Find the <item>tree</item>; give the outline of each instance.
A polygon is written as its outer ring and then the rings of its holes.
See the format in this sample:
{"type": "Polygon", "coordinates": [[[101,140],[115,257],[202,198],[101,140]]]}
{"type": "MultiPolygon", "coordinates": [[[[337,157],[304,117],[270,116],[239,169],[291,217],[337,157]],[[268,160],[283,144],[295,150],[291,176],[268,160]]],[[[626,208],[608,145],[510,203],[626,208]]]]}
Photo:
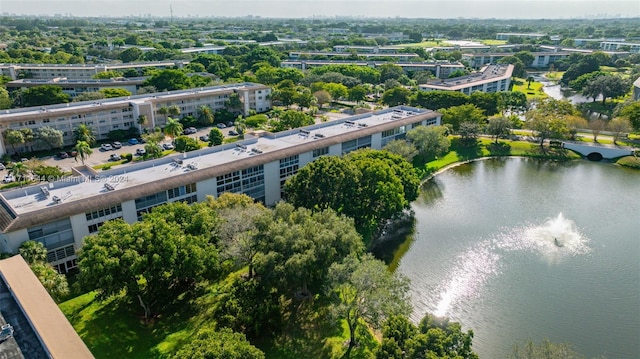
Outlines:
{"type": "Polygon", "coordinates": [[[72,102],[94,101],[105,99],[105,95],[101,92],[84,92],[82,93],[77,95],[73,98],[72,102]]]}
{"type": "Polygon", "coordinates": [[[8,92],[5,87],[0,87],[0,109],[7,109],[11,108],[12,104],[12,102],[8,92]]]}
{"type": "Polygon", "coordinates": [[[375,328],[379,328],[385,319],[391,315],[406,314],[410,311],[407,294],[408,288],[408,280],[398,273],[389,272],[384,263],[367,254],[359,260],[351,256],[341,263],[334,263],[329,269],[330,284],[328,293],[333,299],[333,305],[332,310],[336,317],[345,320],[349,329],[350,340],[348,350],[344,357],[349,357],[350,352],[356,343],[356,331],[362,320],[375,328]]]}
{"type": "Polygon", "coordinates": [[[470,330],[466,333],[462,331],[460,323],[455,322],[451,322],[447,319],[433,316],[427,313],[418,326],[419,333],[407,341],[407,358],[415,359],[428,357],[441,358],[449,358],[478,359],[478,355],[471,350],[472,344],[473,332],[470,330]]]}
{"type": "Polygon", "coordinates": [[[80,160],[81,159],[83,166],[85,162],[85,160],[89,158],[93,152],[89,143],[85,141],[78,141],[73,149],[77,152],[77,156],[75,158],[76,162],[79,156],[80,160]]]}
{"type": "Polygon", "coordinates": [[[495,143],[498,143],[498,139],[501,137],[510,135],[511,126],[511,122],[506,117],[502,116],[496,116],[498,117],[493,117],[489,119],[486,129],[487,134],[491,135],[495,139],[495,143]]]}
{"type": "Polygon", "coordinates": [[[337,100],[338,99],[345,98],[348,94],[348,89],[345,85],[338,83],[326,83],[323,87],[331,96],[332,98],[337,100]]]}
{"type": "Polygon", "coordinates": [[[159,91],[168,91],[186,89],[190,87],[190,83],[189,79],[183,71],[179,70],[167,69],[168,70],[163,70],[153,73],[144,83],[145,86],[153,86],[159,91]]]}
{"type": "Polygon", "coordinates": [[[85,124],[81,123],[73,130],[75,137],[76,142],[80,141],[84,141],[90,144],[90,145],[94,145],[96,140],[91,127],[85,124]]]}
{"type": "Polygon", "coordinates": [[[51,297],[57,302],[60,302],[69,292],[68,282],[65,275],[58,273],[52,265],[43,261],[30,264],[31,269],[38,278],[51,297]]]}
{"type": "Polygon", "coordinates": [[[131,92],[123,88],[106,88],[99,91],[103,94],[104,94],[105,98],[109,98],[126,97],[130,96],[133,94],[131,92]]]}
{"type": "Polygon", "coordinates": [[[360,102],[365,100],[366,96],[368,93],[368,88],[363,85],[358,85],[348,90],[348,97],[349,101],[360,102]]]}
{"type": "Polygon", "coordinates": [[[404,70],[400,66],[390,63],[379,66],[378,69],[380,72],[380,82],[384,82],[389,79],[393,79],[397,80],[404,74],[404,70]]]}
{"type": "Polygon", "coordinates": [[[43,243],[31,240],[27,240],[21,244],[18,251],[19,253],[29,265],[39,262],[47,262],[47,250],[44,246],[43,243]]]}
{"type": "Polygon", "coordinates": [[[417,148],[411,143],[403,139],[398,139],[388,142],[383,148],[383,150],[389,151],[389,152],[400,156],[406,160],[407,162],[411,162],[415,156],[418,152],[417,148]]]}
{"type": "Polygon", "coordinates": [[[244,334],[234,332],[226,327],[218,331],[206,328],[198,331],[195,337],[190,339],[188,343],[181,347],[173,357],[175,359],[189,358],[196,359],[220,358],[231,359],[264,359],[265,355],[262,351],[252,345],[246,338],[244,334]]]}
{"type": "Polygon", "coordinates": [[[162,157],[163,149],[158,143],[152,142],[148,142],[144,147],[145,151],[144,158],[158,158],[162,157]]]}
{"type": "Polygon", "coordinates": [[[495,115],[498,111],[499,103],[500,99],[499,94],[495,93],[489,93],[478,91],[474,91],[470,96],[470,103],[483,110],[486,116],[490,116],[495,115]]]}
{"type": "Polygon", "coordinates": [[[111,79],[121,77],[124,75],[121,72],[113,70],[108,70],[110,71],[105,71],[99,72],[92,77],[94,79],[111,79]]]}
{"type": "Polygon", "coordinates": [[[389,106],[394,106],[408,104],[409,102],[409,96],[411,95],[411,91],[403,87],[395,87],[384,92],[382,98],[382,103],[383,103],[389,106]]]}
{"type": "Polygon", "coordinates": [[[544,144],[544,142],[547,138],[560,139],[565,139],[569,134],[569,129],[566,122],[563,117],[557,117],[539,112],[536,112],[527,116],[526,127],[536,132],[536,136],[539,138],[541,148],[544,144]]]}
{"type": "Polygon", "coordinates": [[[447,136],[448,129],[443,126],[419,126],[407,132],[407,137],[416,147],[422,156],[427,160],[435,158],[449,151],[450,142],[447,136]]]}
{"type": "Polygon", "coordinates": [[[252,69],[255,64],[262,62],[268,63],[270,65],[275,68],[279,68],[281,62],[279,53],[269,47],[265,46],[260,46],[253,49],[244,57],[244,61],[243,66],[241,70],[244,71],[252,69]]]}
{"type": "Polygon", "coordinates": [[[518,91],[502,91],[498,93],[498,109],[503,115],[506,111],[520,113],[526,111],[528,107],[528,104],[525,93],[518,91]]]}
{"type": "Polygon", "coordinates": [[[585,85],[582,91],[583,95],[594,98],[594,101],[600,94],[602,97],[602,104],[605,105],[607,97],[615,98],[625,95],[629,90],[629,82],[615,75],[601,75],[603,76],[598,76],[588,81],[585,85]]]}
{"type": "Polygon", "coordinates": [[[525,71],[526,66],[531,65],[529,64],[524,64],[521,59],[515,56],[505,56],[497,61],[498,64],[510,64],[514,65],[514,69],[512,75],[515,77],[519,77],[521,78],[526,76],[526,69],[525,71]]]}
{"type": "Polygon", "coordinates": [[[279,116],[279,120],[276,121],[272,120],[271,125],[273,131],[278,132],[283,131],[289,129],[297,128],[311,125],[315,122],[312,116],[306,114],[298,111],[290,110],[286,110],[279,116]]]}
{"type": "Polygon", "coordinates": [[[46,126],[37,128],[35,135],[35,140],[42,145],[50,149],[53,148],[58,148],[62,147],[63,143],[63,132],[52,127],[46,126]]]}
{"type": "Polygon", "coordinates": [[[313,212],[305,208],[295,208],[291,204],[279,202],[269,216],[261,216],[256,219],[256,241],[261,244],[254,261],[256,274],[268,282],[264,286],[278,288],[281,293],[292,293],[299,298],[309,298],[326,287],[328,271],[332,263],[340,262],[348,256],[360,254],[365,250],[360,236],[356,231],[352,220],[338,215],[331,209],[313,212]]]}
{"type": "Polygon", "coordinates": [[[535,81],[535,80],[533,76],[528,76],[526,80],[527,82],[527,89],[530,89],[531,87],[531,83],[535,81]]]}
{"type": "Polygon", "coordinates": [[[14,153],[16,152],[15,145],[20,145],[25,143],[25,139],[23,133],[17,130],[8,129],[3,132],[3,134],[6,142],[11,145],[14,153]]]}
{"type": "Polygon", "coordinates": [[[210,107],[206,105],[202,105],[198,107],[198,123],[204,126],[208,125],[213,124],[215,119],[212,111],[210,107]]]}
{"type": "Polygon", "coordinates": [[[316,104],[316,99],[311,92],[307,89],[303,87],[299,87],[296,93],[293,98],[294,103],[296,103],[301,111],[305,108],[310,108],[316,104]]]}
{"type": "Polygon", "coordinates": [[[25,89],[22,93],[22,106],[25,107],[40,106],[70,102],[70,96],[62,92],[62,87],[53,85],[42,85],[25,89]]]}
{"type": "Polygon", "coordinates": [[[229,96],[229,98],[225,103],[225,105],[228,111],[235,114],[241,113],[244,106],[244,104],[238,93],[234,93],[229,96]]]}
{"type": "Polygon", "coordinates": [[[183,133],[183,127],[181,123],[176,119],[169,117],[164,128],[164,133],[172,139],[172,140],[183,133]]]}
{"type": "Polygon", "coordinates": [[[412,105],[434,110],[439,109],[445,109],[456,106],[467,104],[470,102],[470,97],[460,92],[454,91],[418,91],[411,100],[412,105]]]}
{"type": "Polygon", "coordinates": [[[16,162],[11,164],[8,168],[8,173],[14,177],[19,183],[21,182],[25,182],[27,181],[27,177],[26,177],[29,171],[28,167],[22,162],[16,162]]]}
{"type": "Polygon", "coordinates": [[[135,47],[131,47],[121,52],[118,57],[122,62],[127,63],[136,61],[142,57],[143,53],[140,49],[135,47]]]}
{"type": "Polygon", "coordinates": [[[321,109],[324,104],[326,103],[330,103],[332,99],[331,95],[330,94],[327,90],[320,90],[313,93],[313,94],[316,99],[319,108],[321,109]]]}
{"type": "Polygon", "coordinates": [[[221,271],[214,235],[218,220],[216,214],[204,202],[190,205],[180,202],[173,202],[168,204],[154,208],[152,212],[146,214],[141,221],[129,224],[121,220],[106,221],[97,234],[87,237],[84,245],[79,254],[79,280],[84,288],[97,291],[99,299],[104,299],[123,293],[133,302],[140,303],[147,321],[183,295],[188,297],[193,286],[201,280],[217,278],[221,271]]]}
{"type": "Polygon", "coordinates": [[[620,111],[620,116],[628,119],[633,128],[637,131],[640,131],[640,101],[635,101],[623,107],[620,111]]]}
{"type": "Polygon", "coordinates": [[[215,146],[219,145],[223,143],[224,137],[223,133],[217,128],[212,128],[209,133],[209,146],[215,146]]]}
{"type": "Polygon", "coordinates": [[[599,136],[600,132],[604,130],[606,126],[606,122],[600,119],[593,119],[589,121],[589,128],[591,129],[593,136],[593,142],[598,142],[597,137],[599,136]]]}
{"type": "Polygon", "coordinates": [[[632,128],[629,120],[622,118],[618,117],[618,118],[611,119],[607,125],[607,129],[612,132],[614,141],[614,145],[616,145],[618,140],[624,135],[626,135],[632,128]]]}
{"type": "Polygon", "coordinates": [[[460,124],[460,129],[459,127],[458,133],[461,137],[462,142],[466,144],[474,144],[480,132],[480,125],[476,122],[465,121],[460,124]]]}
{"type": "Polygon", "coordinates": [[[175,150],[179,152],[188,152],[200,149],[200,145],[197,139],[192,138],[187,136],[179,136],[175,138],[175,150]]]}
{"type": "Polygon", "coordinates": [[[467,104],[465,105],[457,106],[442,110],[441,109],[442,117],[442,123],[445,124],[450,125],[454,131],[458,131],[462,122],[472,122],[480,124],[484,122],[487,118],[483,111],[475,105],[471,104],[467,104]]]}

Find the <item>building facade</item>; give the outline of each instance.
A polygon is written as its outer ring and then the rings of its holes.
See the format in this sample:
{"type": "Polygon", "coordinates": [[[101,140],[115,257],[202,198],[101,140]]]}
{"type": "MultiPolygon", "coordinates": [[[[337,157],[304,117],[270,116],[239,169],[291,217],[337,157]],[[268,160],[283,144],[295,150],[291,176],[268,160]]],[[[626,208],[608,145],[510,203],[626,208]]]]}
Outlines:
{"type": "Polygon", "coordinates": [[[121,88],[126,90],[135,95],[138,88],[142,86],[147,77],[141,77],[127,78],[122,77],[113,79],[98,79],[72,80],[64,78],[58,78],[50,80],[23,79],[11,81],[5,84],[9,91],[25,88],[46,85],[54,85],[62,88],[62,92],[71,96],[72,98],[84,93],[91,92],[97,92],[103,89],[116,88],[121,88]]]}
{"type": "Polygon", "coordinates": [[[84,237],[97,232],[106,221],[120,218],[131,223],[141,219],[142,215],[160,204],[178,201],[189,203],[204,201],[210,195],[216,197],[225,192],[244,193],[267,205],[273,205],[281,199],[284,181],[307,164],[324,155],[342,155],[361,148],[380,149],[391,140],[404,138],[407,131],[415,127],[440,124],[440,114],[433,111],[402,106],[272,134],[264,132],[253,135],[249,134],[241,141],[159,159],[140,162],[98,173],[87,167],[78,168],[80,175],[0,193],[0,251],[16,252],[22,242],[29,240],[41,241],[48,250],[49,262],[62,273],[76,266],[76,251],[82,246],[84,237]]]}
{"type": "MultiPolygon", "coordinates": [[[[163,107],[179,106],[181,116],[197,116],[199,106],[209,106],[214,111],[225,108],[226,103],[232,94],[238,94],[243,105],[240,111],[247,116],[250,111],[265,112],[271,108],[270,95],[271,89],[264,85],[252,83],[236,84],[141,95],[119,98],[36,107],[0,111],[0,133],[9,129],[18,130],[29,127],[34,132],[41,127],[48,126],[63,132],[64,145],[74,145],[74,135],[73,130],[82,123],[91,127],[97,140],[107,139],[110,132],[114,130],[127,130],[132,127],[145,128],[164,127],[168,116],[159,113],[163,107]],[[147,120],[145,125],[138,125],[139,116],[145,116],[147,120]]],[[[9,146],[0,135],[0,155],[14,150],[13,146],[9,146]]],[[[15,151],[30,153],[32,144],[28,143],[21,146],[16,146],[15,151]]]]}
{"type": "MultiPolygon", "coordinates": [[[[408,73],[420,71],[430,71],[438,78],[448,78],[450,74],[457,70],[464,70],[465,66],[459,63],[439,62],[395,62],[391,64],[401,67],[405,73],[408,73]]],[[[385,64],[390,64],[389,62],[375,61],[365,62],[367,61],[347,61],[315,60],[300,60],[296,61],[281,61],[281,67],[294,68],[305,70],[317,67],[332,65],[346,65],[367,66],[377,68],[385,64]]]]}
{"type": "Polygon", "coordinates": [[[38,80],[52,80],[58,78],[64,78],[78,80],[83,79],[87,80],[99,73],[109,71],[123,71],[131,69],[136,70],[142,76],[144,69],[149,68],[159,69],[180,68],[189,63],[189,61],[181,61],[167,61],[113,64],[75,64],[71,65],[61,64],[8,64],[4,63],[0,64],[0,75],[8,76],[13,80],[23,79],[24,78],[38,80]]]}
{"type": "Polygon", "coordinates": [[[482,68],[479,72],[464,76],[446,79],[429,81],[427,84],[419,85],[419,89],[423,91],[457,91],[469,95],[474,92],[478,91],[485,92],[509,91],[514,65],[508,65],[489,65],[482,68]]]}

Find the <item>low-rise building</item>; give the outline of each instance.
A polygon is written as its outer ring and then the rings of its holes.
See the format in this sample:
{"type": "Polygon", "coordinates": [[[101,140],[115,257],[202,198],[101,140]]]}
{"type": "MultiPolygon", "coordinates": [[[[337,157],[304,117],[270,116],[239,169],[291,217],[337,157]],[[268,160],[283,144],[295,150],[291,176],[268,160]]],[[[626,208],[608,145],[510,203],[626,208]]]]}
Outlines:
{"type": "Polygon", "coordinates": [[[10,64],[4,63],[0,64],[0,75],[8,76],[13,80],[23,79],[50,80],[57,78],[78,79],[91,79],[97,74],[101,72],[112,71],[123,71],[131,69],[136,70],[141,76],[145,68],[165,69],[177,67],[180,68],[189,63],[189,61],[166,61],[131,63],[109,64],[74,64],[70,65],[62,64],[10,64]]]}
{"type": "Polygon", "coordinates": [[[600,44],[600,48],[604,51],[627,51],[630,53],[636,53],[634,54],[640,53],[640,43],[636,42],[614,41],[602,41],[600,44]]]}
{"type": "MultiPolygon", "coordinates": [[[[181,116],[197,116],[199,107],[203,105],[210,107],[214,111],[223,109],[232,94],[238,94],[243,105],[239,112],[247,116],[250,111],[263,112],[270,110],[271,104],[269,97],[271,89],[264,85],[252,83],[235,84],[133,96],[118,98],[90,101],[0,111],[0,133],[9,129],[18,130],[26,127],[35,131],[41,127],[48,126],[63,132],[64,145],[72,145],[75,139],[72,131],[82,123],[91,127],[97,140],[107,139],[110,131],[117,130],[126,130],[132,127],[152,128],[165,126],[167,116],[159,113],[162,107],[178,106],[181,116]],[[147,120],[145,125],[139,125],[137,121],[143,115],[147,120]]],[[[14,150],[13,146],[8,146],[0,135],[0,155],[14,150]]],[[[15,151],[30,152],[29,144],[15,147],[15,151]]]]}
{"type": "MultiPolygon", "coordinates": [[[[297,60],[301,58],[308,59],[315,57],[325,57],[329,59],[334,58],[345,58],[353,55],[348,52],[324,52],[302,51],[291,51],[289,54],[289,60],[297,60]]],[[[415,59],[419,58],[419,55],[412,53],[358,53],[357,56],[365,58],[384,57],[396,59],[399,61],[408,61],[411,59],[415,59]]]]}
{"type": "Polygon", "coordinates": [[[407,131],[418,126],[440,124],[440,115],[434,111],[401,106],[282,132],[247,134],[244,140],[159,159],[140,162],[98,173],[91,168],[82,166],[75,169],[76,176],[22,188],[0,192],[0,249],[4,252],[16,252],[23,241],[34,240],[43,243],[48,250],[48,261],[62,273],[77,266],[76,251],[82,246],[84,237],[94,233],[107,221],[119,218],[131,223],[141,219],[143,214],[164,203],[179,201],[190,203],[204,201],[209,196],[216,197],[225,192],[244,193],[267,205],[273,205],[281,199],[284,182],[305,165],[322,156],[329,155],[339,156],[361,148],[381,149],[389,141],[406,137],[407,131]]]}
{"type": "MultiPolygon", "coordinates": [[[[404,71],[406,73],[421,71],[430,71],[438,78],[448,78],[450,74],[457,70],[464,70],[465,66],[459,63],[439,62],[394,62],[391,64],[401,67],[404,71]]],[[[369,62],[363,61],[327,60],[299,60],[297,61],[285,61],[281,62],[281,67],[294,68],[305,70],[317,67],[332,65],[346,65],[367,66],[376,68],[388,63],[390,62],[376,61],[369,62]]]]}
{"type": "MultiPolygon", "coordinates": [[[[463,60],[468,62],[471,67],[478,68],[490,64],[494,64],[504,57],[513,56],[515,53],[505,52],[501,52],[499,53],[466,53],[461,56],[463,60]]],[[[570,53],[565,51],[559,52],[543,51],[541,52],[531,52],[535,59],[529,64],[525,64],[526,67],[537,68],[545,68],[554,63],[568,57],[570,53]]]]}
{"type": "Polygon", "coordinates": [[[514,66],[510,65],[490,65],[486,66],[478,72],[468,75],[459,77],[429,81],[427,84],[419,85],[420,90],[425,91],[432,91],[436,90],[445,91],[457,91],[469,95],[474,92],[478,91],[485,92],[491,92],[508,91],[509,89],[514,66]]]}
{"type": "Polygon", "coordinates": [[[91,92],[97,92],[103,89],[116,88],[121,88],[126,90],[135,95],[139,87],[143,86],[144,81],[149,77],[138,77],[128,78],[121,77],[112,79],[93,79],[77,80],[62,78],[57,78],[50,80],[26,79],[15,80],[7,83],[5,85],[9,91],[24,88],[46,85],[52,85],[62,87],[62,92],[71,96],[72,98],[84,93],[91,92]]]}

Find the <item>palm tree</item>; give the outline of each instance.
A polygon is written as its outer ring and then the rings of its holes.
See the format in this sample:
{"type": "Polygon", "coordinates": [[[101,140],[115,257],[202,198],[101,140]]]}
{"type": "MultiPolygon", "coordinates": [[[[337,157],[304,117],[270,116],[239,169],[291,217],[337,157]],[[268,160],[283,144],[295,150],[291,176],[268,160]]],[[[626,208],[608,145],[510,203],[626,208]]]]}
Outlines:
{"type": "Polygon", "coordinates": [[[180,115],[181,111],[179,107],[177,105],[173,105],[168,108],[168,114],[174,118],[180,115]]]}
{"type": "Polygon", "coordinates": [[[213,123],[214,121],[214,116],[210,107],[206,105],[201,105],[198,109],[198,120],[200,124],[204,125],[208,125],[213,123]]]}
{"type": "Polygon", "coordinates": [[[93,152],[88,142],[84,141],[78,141],[74,149],[77,153],[77,155],[75,158],[76,162],[79,156],[83,165],[85,164],[85,160],[88,159],[93,152]]]}
{"type": "Polygon", "coordinates": [[[181,123],[176,119],[169,117],[165,126],[164,130],[165,134],[173,139],[183,133],[183,127],[181,123]]]}
{"type": "Polygon", "coordinates": [[[139,127],[139,132],[142,133],[143,133],[143,129],[142,127],[147,124],[148,120],[147,121],[147,116],[143,115],[140,115],[137,120],[137,124],[141,127],[139,127]]]}
{"type": "Polygon", "coordinates": [[[82,141],[86,142],[90,145],[93,145],[95,143],[96,139],[91,128],[91,127],[85,124],[80,124],[79,126],[74,129],[75,137],[77,142],[82,141]]]}
{"type": "Polygon", "coordinates": [[[533,76],[529,76],[528,78],[527,76],[527,81],[528,85],[527,89],[530,89],[531,85],[531,83],[535,81],[534,77],[533,76]]]}
{"type": "Polygon", "coordinates": [[[21,162],[16,162],[11,165],[8,170],[8,173],[14,177],[19,183],[25,181],[26,181],[26,176],[29,171],[29,170],[25,163],[21,162]]]}
{"type": "Polygon", "coordinates": [[[161,107],[157,109],[157,113],[164,116],[165,121],[166,121],[169,111],[168,107],[164,106],[161,107]]]}

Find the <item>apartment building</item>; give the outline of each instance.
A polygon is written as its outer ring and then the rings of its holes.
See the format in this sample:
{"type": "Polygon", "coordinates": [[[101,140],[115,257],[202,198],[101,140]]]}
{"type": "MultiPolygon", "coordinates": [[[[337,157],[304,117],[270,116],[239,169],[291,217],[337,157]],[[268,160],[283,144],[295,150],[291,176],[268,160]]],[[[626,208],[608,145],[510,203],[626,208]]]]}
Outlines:
{"type": "MultiPolygon", "coordinates": [[[[506,52],[499,53],[468,53],[462,55],[462,59],[468,62],[471,67],[475,68],[479,68],[488,64],[494,64],[502,58],[515,55],[514,53],[506,52]]],[[[535,59],[529,64],[525,64],[526,67],[537,68],[545,68],[554,63],[569,56],[570,52],[563,51],[561,52],[547,52],[544,51],[540,52],[531,52],[535,59]]]]}
{"type": "Polygon", "coordinates": [[[600,44],[600,48],[604,51],[619,51],[623,50],[636,54],[640,53],[640,43],[636,43],[621,41],[601,41],[600,44]]]}
{"type": "MultiPolygon", "coordinates": [[[[465,66],[459,63],[439,62],[394,62],[391,64],[401,67],[405,73],[420,71],[431,71],[437,78],[448,78],[450,74],[456,70],[464,70],[465,66]]],[[[361,61],[327,60],[300,60],[296,61],[281,61],[281,67],[294,68],[304,70],[329,65],[346,65],[367,66],[376,68],[389,63],[389,62],[376,61],[370,62],[361,61]]]]}
{"type": "Polygon", "coordinates": [[[96,232],[106,221],[120,218],[130,223],[140,220],[143,214],[164,203],[179,201],[190,203],[204,201],[210,195],[216,197],[225,192],[244,193],[267,205],[273,205],[281,199],[284,182],[301,168],[321,156],[330,155],[339,156],[361,148],[380,149],[391,140],[405,137],[407,131],[415,127],[440,124],[440,114],[430,110],[400,106],[278,133],[262,132],[248,135],[241,141],[154,160],[145,161],[98,173],[93,169],[82,166],[74,171],[80,175],[0,193],[0,250],[15,253],[23,241],[33,240],[42,242],[48,250],[48,261],[62,273],[76,266],[76,251],[82,246],[84,237],[96,232]]]}
{"type": "MultiPolygon", "coordinates": [[[[140,116],[146,116],[147,124],[143,126],[148,128],[163,127],[167,119],[166,115],[159,114],[159,109],[163,107],[179,106],[181,116],[197,116],[199,106],[206,105],[215,111],[225,107],[230,95],[237,93],[243,103],[242,114],[248,115],[250,111],[265,112],[271,108],[269,96],[272,90],[264,85],[252,83],[239,83],[241,84],[226,85],[142,95],[119,98],[36,107],[0,111],[0,132],[10,129],[17,130],[27,127],[34,131],[43,126],[49,126],[63,132],[64,145],[72,145],[74,141],[73,129],[81,124],[85,124],[91,127],[97,140],[107,139],[110,131],[117,130],[126,130],[132,127],[139,127],[137,121],[140,116]]],[[[0,135],[0,155],[13,151],[13,147],[6,144],[0,135]]],[[[16,146],[15,150],[21,152],[29,152],[31,144],[26,144],[22,147],[16,146]]]]}
{"type": "MultiPolygon", "coordinates": [[[[315,57],[319,57],[331,59],[332,58],[345,58],[353,55],[348,52],[324,52],[302,51],[291,51],[289,54],[289,60],[297,60],[301,58],[308,59],[315,57]]],[[[357,56],[366,58],[379,57],[386,57],[395,59],[399,61],[407,61],[419,58],[418,54],[406,53],[358,53],[357,56]]]]}
{"type": "Polygon", "coordinates": [[[141,76],[145,68],[165,69],[177,67],[180,68],[189,63],[189,61],[181,61],[167,61],[113,64],[73,64],[69,65],[63,64],[10,64],[4,63],[0,64],[0,75],[8,76],[13,80],[23,79],[24,78],[38,80],[52,80],[56,78],[78,79],[82,79],[86,80],[91,79],[97,74],[101,72],[112,71],[123,71],[133,69],[137,71],[141,76]]]}
{"type": "Polygon", "coordinates": [[[419,85],[420,90],[425,91],[432,91],[436,90],[445,91],[457,91],[469,95],[475,91],[488,92],[508,91],[510,86],[514,65],[489,65],[482,68],[479,72],[464,76],[446,79],[429,81],[427,84],[419,85]]]}
{"type": "Polygon", "coordinates": [[[111,79],[91,79],[77,80],[62,78],[57,78],[50,80],[26,79],[15,80],[7,83],[5,85],[9,91],[25,88],[46,85],[52,85],[62,87],[62,92],[71,96],[72,98],[84,93],[91,92],[97,92],[103,89],[116,88],[121,88],[126,90],[135,95],[139,87],[143,86],[143,84],[147,77],[141,77],[127,78],[122,77],[111,79]]]}

